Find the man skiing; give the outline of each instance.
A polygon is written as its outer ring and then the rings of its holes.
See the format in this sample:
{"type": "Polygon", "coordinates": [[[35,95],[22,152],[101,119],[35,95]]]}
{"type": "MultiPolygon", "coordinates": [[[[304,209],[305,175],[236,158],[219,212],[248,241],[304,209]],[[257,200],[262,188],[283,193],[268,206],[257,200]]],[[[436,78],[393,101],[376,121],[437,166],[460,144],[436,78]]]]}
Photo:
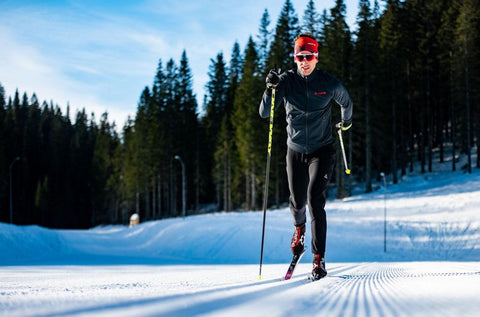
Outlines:
{"type": "Polygon", "coordinates": [[[259,109],[260,117],[265,118],[270,117],[270,107],[273,88],[276,92],[275,111],[283,101],[286,110],[287,132],[287,150],[286,165],[290,195],[290,209],[293,219],[295,229],[291,242],[291,248],[294,258],[298,260],[304,251],[304,243],[307,202],[311,220],[313,264],[312,276],[315,281],[327,275],[325,264],[326,229],[327,229],[325,206],[327,185],[332,175],[335,162],[335,150],[331,122],[331,107],[330,100],[334,100],[340,107],[342,120],[338,125],[344,132],[351,127],[353,104],[346,89],[339,80],[325,72],[315,69],[318,62],[318,43],[310,33],[303,33],[296,37],[294,43],[294,58],[297,68],[283,73],[275,69],[270,71],[266,78],[266,87],[259,109]]]}

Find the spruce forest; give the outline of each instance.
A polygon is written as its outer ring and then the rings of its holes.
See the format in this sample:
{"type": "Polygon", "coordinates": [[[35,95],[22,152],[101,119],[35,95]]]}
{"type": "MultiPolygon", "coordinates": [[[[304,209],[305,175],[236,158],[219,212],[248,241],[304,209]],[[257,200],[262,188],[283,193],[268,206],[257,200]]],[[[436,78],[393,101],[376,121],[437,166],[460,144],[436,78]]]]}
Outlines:
{"type": "MultiPolygon", "coordinates": [[[[34,92],[7,96],[0,83],[0,221],[18,224],[36,224],[53,228],[87,228],[102,224],[127,224],[131,214],[138,212],[142,221],[182,216],[182,162],[185,169],[186,215],[217,211],[261,210],[262,205],[268,138],[268,121],[259,117],[258,108],[265,85],[265,76],[275,65],[283,71],[295,67],[292,54],[294,37],[301,32],[311,32],[319,42],[319,68],[339,78],[347,88],[354,103],[353,127],[343,135],[352,175],[345,175],[340,150],[329,194],[340,198],[350,195],[352,186],[361,186],[365,192],[371,192],[383,171],[394,184],[416,169],[423,173],[432,172],[434,159],[449,165],[449,169],[468,172],[480,167],[480,33],[480,0],[385,0],[381,5],[376,1],[360,0],[356,27],[354,31],[346,24],[346,8],[343,0],[337,0],[335,6],[319,13],[313,0],[298,14],[291,1],[286,0],[277,21],[273,24],[267,8],[261,16],[257,34],[251,35],[245,48],[234,42],[228,58],[221,52],[212,54],[203,104],[199,105],[192,88],[193,77],[188,60],[186,47],[178,62],[173,59],[159,61],[152,84],[140,92],[136,114],[121,128],[110,122],[107,113],[98,116],[81,111],[73,115],[64,112],[53,102],[39,102],[34,92]],[[460,166],[457,159],[467,157],[468,164],[460,166]]],[[[286,138],[285,110],[281,106],[275,117],[269,187],[269,208],[287,204],[289,196],[285,170],[286,138]]],[[[333,124],[340,120],[339,106],[332,104],[333,124]]]]}

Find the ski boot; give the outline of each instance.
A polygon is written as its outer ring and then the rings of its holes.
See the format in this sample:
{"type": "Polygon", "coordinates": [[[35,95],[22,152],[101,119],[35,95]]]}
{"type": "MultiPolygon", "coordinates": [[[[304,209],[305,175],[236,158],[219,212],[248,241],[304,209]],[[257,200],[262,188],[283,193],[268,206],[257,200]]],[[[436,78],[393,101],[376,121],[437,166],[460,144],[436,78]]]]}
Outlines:
{"type": "Polygon", "coordinates": [[[305,230],[305,224],[304,224],[300,226],[296,226],[295,229],[291,242],[291,250],[294,256],[295,255],[301,255],[304,251],[305,230]]]}
{"type": "Polygon", "coordinates": [[[318,280],[326,276],[327,272],[325,266],[325,261],[323,256],[322,258],[319,254],[315,254],[313,260],[312,280],[318,280]]]}

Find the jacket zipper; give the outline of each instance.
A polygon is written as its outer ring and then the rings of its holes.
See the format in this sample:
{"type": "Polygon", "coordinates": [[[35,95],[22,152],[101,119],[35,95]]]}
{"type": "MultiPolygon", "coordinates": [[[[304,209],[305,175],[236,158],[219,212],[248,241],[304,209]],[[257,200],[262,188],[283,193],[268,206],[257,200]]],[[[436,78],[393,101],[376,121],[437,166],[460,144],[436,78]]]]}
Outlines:
{"type": "Polygon", "coordinates": [[[306,154],[309,154],[308,143],[308,123],[309,103],[308,84],[308,76],[305,77],[306,96],[306,106],[305,121],[306,119],[305,126],[305,148],[306,154]]]}

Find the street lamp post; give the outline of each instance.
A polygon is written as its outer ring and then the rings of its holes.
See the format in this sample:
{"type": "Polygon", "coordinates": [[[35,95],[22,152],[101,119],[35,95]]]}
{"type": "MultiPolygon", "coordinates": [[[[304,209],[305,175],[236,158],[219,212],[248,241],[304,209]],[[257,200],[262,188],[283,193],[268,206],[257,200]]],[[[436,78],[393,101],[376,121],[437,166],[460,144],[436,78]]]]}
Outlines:
{"type": "Polygon", "coordinates": [[[186,184],[185,175],[185,166],[183,161],[181,157],[177,155],[174,158],[178,160],[180,162],[182,169],[182,216],[185,217],[186,215],[186,195],[185,188],[186,184]]]}
{"type": "Polygon", "coordinates": [[[13,224],[13,203],[12,184],[12,170],[15,163],[21,159],[17,155],[11,163],[9,167],[9,171],[10,187],[10,223],[13,224]]]}
{"type": "Polygon", "coordinates": [[[387,243],[386,239],[387,235],[387,185],[385,173],[381,172],[383,173],[380,174],[383,179],[384,183],[384,252],[387,252],[387,243]]]}

